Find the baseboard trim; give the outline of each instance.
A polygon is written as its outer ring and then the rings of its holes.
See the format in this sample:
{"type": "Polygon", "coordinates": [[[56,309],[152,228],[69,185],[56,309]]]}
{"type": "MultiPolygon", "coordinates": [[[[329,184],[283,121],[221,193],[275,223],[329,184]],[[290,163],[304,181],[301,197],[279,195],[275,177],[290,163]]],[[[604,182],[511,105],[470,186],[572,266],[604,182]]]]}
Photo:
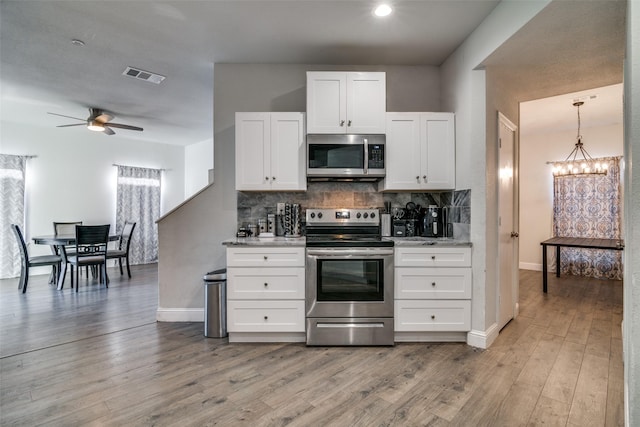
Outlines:
{"type": "Polygon", "coordinates": [[[499,331],[497,323],[493,323],[486,331],[477,330],[473,330],[467,333],[467,344],[476,347],[484,349],[488,348],[495,340],[498,337],[499,331]]]}
{"type": "Polygon", "coordinates": [[[534,263],[530,263],[520,262],[519,265],[519,269],[529,270],[538,271],[542,271],[542,264],[534,263]]]}
{"type": "Polygon", "coordinates": [[[185,308],[158,308],[156,314],[156,320],[159,322],[204,322],[204,309],[202,308],[189,309],[185,308]]]}

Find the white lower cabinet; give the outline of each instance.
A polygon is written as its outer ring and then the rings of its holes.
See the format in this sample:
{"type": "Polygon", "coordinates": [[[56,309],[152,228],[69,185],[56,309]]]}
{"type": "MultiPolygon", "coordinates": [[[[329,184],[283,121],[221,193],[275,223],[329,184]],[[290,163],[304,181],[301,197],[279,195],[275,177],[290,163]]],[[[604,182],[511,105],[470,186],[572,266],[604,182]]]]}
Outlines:
{"type": "Polygon", "coordinates": [[[227,325],[230,342],[271,342],[278,341],[305,342],[305,282],[304,247],[263,247],[249,246],[247,247],[228,247],[227,252],[227,325]]]}
{"type": "Polygon", "coordinates": [[[471,247],[423,247],[395,247],[395,321],[396,341],[466,341],[466,332],[471,329],[471,291],[472,287],[471,264],[471,247]]]}

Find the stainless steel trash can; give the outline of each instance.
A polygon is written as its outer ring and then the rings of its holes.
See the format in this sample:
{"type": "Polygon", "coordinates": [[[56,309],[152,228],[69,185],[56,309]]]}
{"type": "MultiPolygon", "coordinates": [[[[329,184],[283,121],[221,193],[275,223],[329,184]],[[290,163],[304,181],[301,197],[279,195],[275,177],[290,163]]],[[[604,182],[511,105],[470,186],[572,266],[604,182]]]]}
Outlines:
{"type": "Polygon", "coordinates": [[[207,273],[204,277],[204,292],[205,296],[204,317],[204,336],[215,338],[222,338],[227,336],[226,309],[226,269],[220,269],[207,273]]]}

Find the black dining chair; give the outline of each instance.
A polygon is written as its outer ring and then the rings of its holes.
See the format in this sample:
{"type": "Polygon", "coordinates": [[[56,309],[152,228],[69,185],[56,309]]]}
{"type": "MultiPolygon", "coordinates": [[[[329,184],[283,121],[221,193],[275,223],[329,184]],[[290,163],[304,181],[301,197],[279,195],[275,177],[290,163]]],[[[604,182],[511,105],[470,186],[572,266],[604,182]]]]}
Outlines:
{"type": "Polygon", "coordinates": [[[108,278],[106,268],[106,257],[110,225],[106,225],[98,225],[92,226],[76,225],[75,230],[76,242],[75,249],[75,253],[67,258],[68,261],[71,265],[71,281],[72,287],[74,282],[74,266],[75,270],[76,292],[78,292],[79,284],[79,271],[80,267],[96,266],[98,268],[100,283],[104,283],[108,288],[108,278]]]}
{"type": "Polygon", "coordinates": [[[117,249],[107,249],[107,259],[117,259],[118,261],[121,275],[123,275],[123,271],[122,260],[125,258],[128,276],[130,279],[131,277],[129,255],[131,242],[132,238],[132,234],[136,226],[136,222],[125,222],[119,237],[117,249]]]}
{"type": "MultiPolygon", "coordinates": [[[[75,235],[75,225],[83,225],[82,221],[68,222],[58,222],[54,221],[53,223],[54,235],[75,235]]],[[[61,252],[64,251],[64,256],[72,255],[76,248],[72,245],[64,246],[59,247],[54,245],[52,247],[52,252],[58,255],[63,255],[61,252]]],[[[88,279],[88,268],[86,273],[88,279]]]]}
{"type": "Polygon", "coordinates": [[[53,269],[54,280],[60,269],[60,265],[62,261],[62,257],[59,255],[49,255],[29,257],[23,234],[19,226],[15,224],[11,224],[11,228],[13,231],[17,241],[21,255],[21,273],[18,288],[22,290],[22,293],[25,293],[27,289],[29,278],[29,270],[31,267],[46,266],[52,266],[54,270],[53,269]]]}

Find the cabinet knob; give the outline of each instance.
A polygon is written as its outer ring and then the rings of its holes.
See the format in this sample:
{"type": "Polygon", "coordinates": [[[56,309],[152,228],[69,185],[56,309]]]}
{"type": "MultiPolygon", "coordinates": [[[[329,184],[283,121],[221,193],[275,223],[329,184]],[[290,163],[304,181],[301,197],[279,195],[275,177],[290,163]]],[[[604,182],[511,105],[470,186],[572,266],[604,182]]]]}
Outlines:
{"type": "Polygon", "coordinates": [[[341,119],[340,124],[341,127],[344,126],[345,121],[343,119],[342,121],[341,119]]]}
{"type": "Polygon", "coordinates": [[[419,183],[420,177],[419,176],[416,176],[416,179],[419,183]]]}
{"type": "Polygon", "coordinates": [[[436,286],[436,282],[432,282],[431,286],[432,284],[432,287],[434,287],[436,286]]]}
{"type": "Polygon", "coordinates": [[[264,260],[267,260],[268,258],[269,257],[265,255],[264,258],[264,260]]]}
{"type": "Polygon", "coordinates": [[[434,320],[435,320],[435,315],[431,315],[431,319],[434,320]]]}
{"type": "Polygon", "coordinates": [[[272,180],[276,180],[276,179],[275,175],[273,178],[272,176],[272,180]]]}
{"type": "Polygon", "coordinates": [[[348,122],[348,125],[346,126],[351,126],[352,122],[350,119],[348,122]]]}
{"type": "MultiPolygon", "coordinates": [[[[432,260],[435,260],[436,258],[435,254],[434,256],[433,254],[431,257],[432,260]]],[[[266,260],[266,257],[265,258],[266,260]]]]}
{"type": "Polygon", "coordinates": [[[266,175],[265,180],[267,180],[268,182],[269,178],[268,175],[267,177],[266,175]]]}
{"type": "Polygon", "coordinates": [[[268,283],[265,282],[264,285],[264,287],[268,287],[268,283]]]}
{"type": "Polygon", "coordinates": [[[423,178],[426,182],[426,177],[427,179],[426,175],[423,175],[423,178]]]}
{"type": "Polygon", "coordinates": [[[268,316],[264,316],[264,320],[267,321],[268,320],[268,316]]]}

